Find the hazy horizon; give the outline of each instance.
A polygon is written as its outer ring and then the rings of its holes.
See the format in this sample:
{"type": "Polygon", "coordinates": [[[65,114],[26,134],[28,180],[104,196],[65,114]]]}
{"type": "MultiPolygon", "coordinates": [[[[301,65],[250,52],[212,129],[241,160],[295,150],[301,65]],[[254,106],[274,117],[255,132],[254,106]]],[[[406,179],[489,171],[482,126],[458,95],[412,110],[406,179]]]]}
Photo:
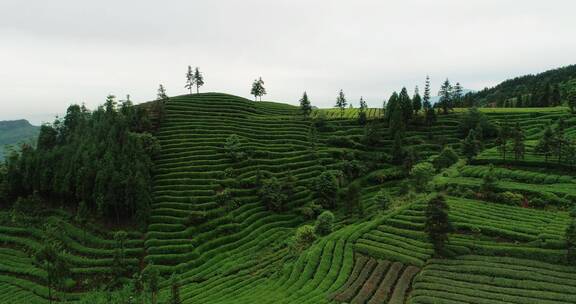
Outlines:
{"type": "Polygon", "coordinates": [[[248,98],[252,81],[261,75],[268,93],[263,99],[296,104],[303,91],[307,91],[314,106],[332,107],[339,89],[343,89],[349,101],[356,105],[362,95],[371,107],[377,106],[394,91],[406,86],[411,92],[415,85],[423,86],[426,75],[431,76],[433,94],[446,77],[468,89],[480,90],[512,77],[535,73],[575,63],[576,42],[571,38],[576,21],[572,16],[576,2],[560,0],[552,2],[530,1],[433,1],[417,0],[390,3],[381,1],[357,1],[353,3],[342,1],[216,1],[210,2],[166,1],[161,3],[146,1],[103,1],[87,3],[67,0],[22,2],[4,0],[0,5],[0,79],[3,89],[0,105],[0,120],[28,119],[34,124],[50,121],[72,103],[85,103],[91,109],[104,102],[107,94],[114,94],[121,100],[129,93],[135,103],[154,99],[158,85],[164,84],[169,96],[185,94],[184,84],[187,65],[199,66],[207,83],[200,90],[230,93],[248,98]]]}

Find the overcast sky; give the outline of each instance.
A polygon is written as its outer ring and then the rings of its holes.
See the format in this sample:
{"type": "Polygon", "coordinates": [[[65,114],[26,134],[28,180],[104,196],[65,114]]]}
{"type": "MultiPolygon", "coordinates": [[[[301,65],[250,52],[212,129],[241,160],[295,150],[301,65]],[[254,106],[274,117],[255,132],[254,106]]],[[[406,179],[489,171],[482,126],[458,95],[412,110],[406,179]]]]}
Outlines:
{"type": "Polygon", "coordinates": [[[159,83],[164,84],[169,95],[184,94],[186,65],[198,66],[205,75],[206,85],[200,90],[231,93],[249,98],[251,81],[261,75],[269,94],[263,99],[295,104],[305,89],[316,107],[332,107],[340,88],[356,106],[361,95],[374,107],[396,90],[406,85],[412,91],[415,85],[423,86],[425,75],[430,74],[434,93],[444,78],[460,82],[465,88],[478,90],[511,77],[576,63],[576,0],[405,0],[401,1],[377,0],[372,1],[306,0],[177,1],[65,0],[0,0],[0,120],[26,118],[37,124],[43,121],[50,121],[70,104],[85,102],[91,109],[103,102],[109,93],[122,97],[129,93],[136,103],[153,99],[159,83]]]}

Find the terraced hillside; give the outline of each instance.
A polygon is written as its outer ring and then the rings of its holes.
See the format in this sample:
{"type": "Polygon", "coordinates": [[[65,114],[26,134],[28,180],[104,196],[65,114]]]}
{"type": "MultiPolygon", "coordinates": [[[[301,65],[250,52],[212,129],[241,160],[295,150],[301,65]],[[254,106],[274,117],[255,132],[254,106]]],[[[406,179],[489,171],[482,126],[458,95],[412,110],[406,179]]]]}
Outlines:
{"type": "MultiPolygon", "coordinates": [[[[173,97],[166,102],[166,116],[155,135],[161,144],[161,152],[155,161],[152,208],[146,233],[129,232],[127,243],[127,265],[136,272],[151,264],[161,271],[159,302],[165,301],[171,294],[169,275],[179,274],[181,303],[538,303],[576,303],[573,266],[567,266],[565,231],[571,219],[568,210],[574,205],[576,173],[559,168],[550,171],[528,153],[522,162],[504,163],[493,150],[493,142],[487,141],[485,150],[470,165],[461,161],[435,175],[429,193],[416,193],[405,187],[409,177],[404,167],[390,160],[393,142],[388,128],[381,126],[377,143],[368,143],[365,138],[368,126],[359,125],[354,109],[347,109],[343,118],[335,110],[322,110],[326,115],[314,114],[312,119],[305,119],[294,106],[270,102],[254,102],[227,94],[206,93],[173,97]],[[291,246],[296,229],[316,221],[306,211],[315,200],[313,186],[315,178],[325,171],[336,172],[342,196],[331,233],[318,236],[308,248],[296,252],[291,246]],[[445,192],[449,209],[449,217],[455,229],[449,236],[447,248],[451,257],[438,259],[424,227],[427,202],[437,192],[445,192]],[[271,211],[259,199],[258,184],[272,176],[292,188],[285,211],[271,211]],[[494,201],[480,194],[483,178],[490,169],[497,177],[497,192],[513,192],[512,200],[494,201]],[[360,184],[361,211],[347,211],[345,193],[351,184],[360,184]],[[383,192],[392,199],[385,209],[376,199],[383,192]],[[503,164],[491,169],[487,163],[503,164]]],[[[37,221],[2,211],[0,219],[0,303],[47,303],[46,273],[33,262],[33,253],[46,242],[56,240],[64,250],[66,260],[73,265],[71,279],[55,293],[59,301],[77,302],[93,285],[103,287],[113,271],[113,234],[91,225],[85,231],[65,210],[48,213],[37,221]]],[[[426,127],[418,120],[407,130],[404,145],[418,151],[420,161],[429,160],[448,145],[458,152],[462,141],[458,128],[463,112],[458,110],[447,115],[440,115],[433,127],[426,127]]],[[[557,125],[559,118],[566,118],[568,135],[574,134],[575,126],[565,109],[546,109],[482,110],[492,122],[520,122],[529,142],[538,140],[547,125],[557,125]]],[[[371,120],[381,116],[377,108],[369,110],[371,120]]]]}

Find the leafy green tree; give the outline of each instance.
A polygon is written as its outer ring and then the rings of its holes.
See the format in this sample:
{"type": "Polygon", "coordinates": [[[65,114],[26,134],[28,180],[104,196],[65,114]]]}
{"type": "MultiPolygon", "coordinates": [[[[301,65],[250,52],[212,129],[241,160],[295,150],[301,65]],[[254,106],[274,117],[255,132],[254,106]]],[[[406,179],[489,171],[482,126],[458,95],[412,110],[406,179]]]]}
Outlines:
{"type": "Polygon", "coordinates": [[[358,120],[359,124],[364,125],[366,124],[367,120],[367,112],[366,114],[367,109],[367,105],[363,97],[360,98],[359,107],[359,113],[358,120]]]}
{"type": "Polygon", "coordinates": [[[525,153],[525,137],[519,123],[516,123],[515,127],[513,131],[513,145],[512,149],[516,160],[524,159],[525,153]]]}
{"type": "Polygon", "coordinates": [[[309,116],[312,110],[312,107],[306,92],[304,92],[302,97],[300,100],[300,109],[303,115],[307,117],[309,116]]]}
{"type": "Polygon", "coordinates": [[[448,240],[448,234],[454,231],[454,229],[449,219],[448,213],[449,211],[449,207],[443,195],[439,194],[430,200],[427,205],[425,212],[426,219],[425,220],[425,229],[434,247],[435,254],[440,257],[444,256],[445,252],[445,244],[448,240]]]}
{"type": "Polygon", "coordinates": [[[344,112],[346,108],[347,104],[347,101],[344,94],[342,90],[340,90],[338,94],[335,106],[336,107],[340,109],[340,118],[343,118],[344,112]]]}
{"type": "Polygon", "coordinates": [[[429,187],[429,183],[431,182],[433,176],[434,168],[432,164],[428,162],[422,162],[415,165],[410,172],[410,175],[413,181],[414,186],[417,192],[422,192],[427,191],[429,187]]]}
{"type": "Polygon", "coordinates": [[[453,89],[448,79],[446,79],[442,85],[438,94],[440,95],[439,105],[442,109],[444,114],[448,114],[449,111],[452,110],[453,106],[453,89]]]}
{"type": "Polygon", "coordinates": [[[414,92],[414,94],[412,98],[412,107],[414,111],[414,115],[417,116],[419,112],[422,108],[422,99],[420,95],[419,94],[418,88],[416,85],[414,92]]]}
{"type": "Polygon", "coordinates": [[[391,152],[391,156],[394,163],[399,164],[401,164],[404,157],[406,153],[403,143],[404,138],[402,132],[397,132],[394,136],[394,140],[391,152]]]}
{"type": "Polygon", "coordinates": [[[558,84],[555,84],[551,92],[550,101],[550,106],[555,107],[555,106],[559,106],[561,103],[561,97],[560,90],[558,84]]]}
{"type": "Polygon", "coordinates": [[[500,127],[498,132],[498,136],[496,140],[496,144],[500,153],[502,156],[503,160],[506,160],[506,157],[508,149],[508,141],[512,132],[510,127],[508,123],[504,122],[500,127]]]}
{"type": "Polygon", "coordinates": [[[197,91],[197,95],[199,92],[199,87],[203,86],[204,84],[204,78],[202,73],[200,72],[198,67],[196,67],[194,73],[193,78],[193,82],[196,87],[197,91]]]}
{"type": "Polygon", "coordinates": [[[152,262],[145,267],[143,271],[143,278],[146,285],[146,289],[150,294],[151,303],[155,304],[157,303],[159,288],[160,290],[159,281],[159,272],[152,262]]]}
{"type": "Polygon", "coordinates": [[[408,174],[410,173],[413,167],[418,161],[419,159],[419,155],[417,151],[412,147],[407,147],[409,148],[404,149],[404,154],[402,162],[403,167],[404,171],[408,174]]]}
{"type": "Polygon", "coordinates": [[[34,258],[35,263],[45,271],[46,271],[47,275],[48,298],[50,303],[54,301],[52,293],[55,289],[62,287],[66,279],[70,274],[70,270],[69,266],[63,258],[54,243],[49,242],[45,244],[35,253],[34,258]]]}
{"type": "Polygon", "coordinates": [[[227,156],[233,161],[237,162],[243,160],[247,157],[246,153],[243,148],[239,136],[235,134],[231,134],[226,140],[224,144],[224,149],[226,153],[227,156]]]}
{"type": "Polygon", "coordinates": [[[182,302],[180,296],[180,278],[174,273],[173,273],[170,279],[171,287],[171,292],[170,297],[169,304],[181,304],[182,302]]]}
{"type": "Polygon", "coordinates": [[[167,100],[169,97],[167,95],[165,88],[162,84],[160,84],[157,92],[157,96],[156,100],[167,100]]]}
{"type": "Polygon", "coordinates": [[[567,103],[571,113],[574,114],[576,114],[576,90],[573,90],[568,94],[567,99],[567,103]]]}
{"type": "Polygon", "coordinates": [[[498,178],[495,172],[494,166],[491,163],[488,170],[485,174],[482,179],[482,183],[480,187],[480,192],[487,196],[491,195],[497,191],[497,186],[498,178]]]}
{"type": "Polygon", "coordinates": [[[458,127],[458,131],[461,137],[465,137],[469,134],[470,130],[478,130],[478,128],[482,128],[482,134],[475,133],[480,141],[483,137],[490,138],[494,137],[498,134],[498,130],[495,125],[491,123],[485,115],[479,111],[477,107],[469,108],[459,121],[458,127]]]}
{"type": "Polygon", "coordinates": [[[315,180],[313,186],[313,190],[315,190],[317,200],[320,205],[325,208],[330,209],[334,209],[336,206],[338,190],[338,183],[335,176],[329,171],[323,171],[315,180]]]}
{"type": "Polygon", "coordinates": [[[470,129],[468,136],[463,140],[461,145],[462,153],[469,160],[467,161],[472,161],[472,160],[478,153],[480,149],[480,144],[478,140],[477,141],[476,133],[474,129],[470,129]]]}
{"type": "Polygon", "coordinates": [[[280,182],[276,177],[272,177],[272,178],[265,180],[260,188],[259,192],[259,196],[261,200],[264,204],[269,210],[278,211],[282,211],[285,209],[285,205],[289,197],[283,192],[283,186],[280,182]]]}
{"type": "Polygon", "coordinates": [[[257,97],[260,97],[260,101],[262,100],[262,96],[267,94],[266,90],[264,86],[264,82],[260,76],[258,79],[254,80],[251,90],[251,96],[252,94],[255,98],[255,102],[257,99],[257,97]]]}
{"type": "Polygon", "coordinates": [[[127,274],[127,265],[125,260],[126,256],[125,250],[127,237],[129,237],[125,231],[119,231],[114,234],[115,246],[113,261],[112,271],[115,277],[115,280],[118,282],[120,278],[127,274]]]}
{"type": "Polygon", "coordinates": [[[190,94],[192,94],[192,89],[194,86],[194,74],[190,65],[189,64],[186,75],[186,79],[185,88],[189,90],[190,94]]]}
{"type": "Polygon", "coordinates": [[[576,219],[572,217],[570,223],[565,232],[565,238],[567,246],[567,258],[568,262],[572,264],[576,264],[576,219]]]}
{"type": "Polygon", "coordinates": [[[90,216],[90,211],[85,201],[81,201],[77,209],[77,211],[75,217],[75,221],[81,226],[83,233],[83,242],[86,242],[86,226],[90,216]]]}
{"type": "Polygon", "coordinates": [[[381,189],[373,198],[374,203],[378,206],[379,206],[381,210],[385,210],[389,209],[392,202],[390,195],[385,189],[381,189]]]}
{"type": "Polygon", "coordinates": [[[555,139],[554,134],[550,126],[548,126],[545,131],[543,135],[538,142],[534,149],[537,153],[543,154],[545,157],[545,161],[547,162],[550,156],[554,153],[554,149],[555,139]]]}
{"type": "Polygon", "coordinates": [[[332,232],[332,228],[334,220],[334,216],[332,212],[328,211],[323,211],[318,217],[316,221],[315,228],[315,233],[319,235],[326,235],[332,232]]]}
{"type": "Polygon", "coordinates": [[[348,213],[351,214],[354,212],[358,212],[361,215],[363,215],[363,211],[361,202],[360,191],[360,185],[357,183],[351,183],[347,188],[346,192],[345,197],[346,208],[348,213]]]}
{"type": "Polygon", "coordinates": [[[437,171],[451,166],[457,162],[459,158],[455,151],[451,148],[449,147],[445,147],[437,157],[433,159],[433,164],[437,171]]]}
{"type": "Polygon", "coordinates": [[[315,230],[314,226],[310,225],[304,225],[300,227],[296,230],[296,231],[294,239],[294,246],[297,251],[301,251],[305,249],[311,245],[316,239],[315,230]]]}

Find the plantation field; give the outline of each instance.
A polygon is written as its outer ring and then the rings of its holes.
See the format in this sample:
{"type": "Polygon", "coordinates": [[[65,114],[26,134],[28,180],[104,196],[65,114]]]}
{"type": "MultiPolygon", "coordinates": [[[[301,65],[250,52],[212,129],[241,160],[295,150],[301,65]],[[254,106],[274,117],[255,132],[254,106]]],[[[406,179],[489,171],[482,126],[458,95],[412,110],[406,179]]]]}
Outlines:
{"type": "MultiPolygon", "coordinates": [[[[459,162],[435,173],[427,193],[415,193],[410,187],[410,173],[391,159],[393,142],[392,131],[382,125],[377,143],[369,144],[365,138],[366,127],[357,123],[358,109],[346,109],[342,117],[338,109],[316,109],[310,118],[303,117],[298,107],[271,102],[255,102],[236,96],[218,93],[204,93],[171,97],[165,104],[166,115],[155,134],[162,148],[154,162],[153,199],[147,225],[142,233],[130,226],[126,246],[126,263],[136,272],[151,264],[160,272],[160,304],[171,296],[170,276],[178,273],[182,303],[477,303],[576,303],[576,267],[568,265],[565,232],[570,222],[569,211],[576,199],[576,173],[560,166],[553,170],[531,149],[547,125],[555,126],[560,118],[566,118],[566,135],[576,135],[576,124],[565,108],[480,109],[492,123],[519,122],[527,138],[527,151],[525,160],[509,162],[502,160],[492,141],[487,141],[485,149],[472,163],[459,162]],[[324,172],[336,172],[342,204],[333,211],[335,218],[331,234],[319,235],[305,248],[297,251],[293,246],[295,231],[303,225],[314,225],[316,218],[311,206],[316,200],[313,183],[324,172]],[[453,229],[449,234],[446,248],[451,256],[441,259],[437,257],[425,228],[427,203],[436,192],[444,192],[453,229]],[[263,177],[276,177],[283,184],[293,183],[290,197],[283,211],[273,211],[262,203],[257,186],[263,177]],[[509,194],[494,198],[483,196],[479,191],[492,162],[497,191],[509,194]],[[345,191],[352,184],[359,185],[361,207],[347,211],[345,191]],[[243,154],[234,156],[227,147],[231,137],[236,137],[243,154]],[[385,208],[375,199],[383,192],[392,199],[385,208]]],[[[48,303],[47,273],[33,259],[33,254],[46,242],[57,242],[72,270],[71,278],[54,293],[58,302],[77,303],[89,290],[105,287],[113,272],[115,240],[112,232],[92,224],[82,227],[67,210],[55,210],[33,219],[3,210],[0,215],[0,303],[48,303]]],[[[464,110],[457,109],[448,115],[439,115],[433,127],[426,127],[418,120],[406,130],[403,147],[415,150],[420,161],[430,160],[447,146],[460,153],[462,136],[458,126],[464,110]]],[[[376,120],[382,116],[380,109],[367,109],[367,118],[376,120]]]]}

